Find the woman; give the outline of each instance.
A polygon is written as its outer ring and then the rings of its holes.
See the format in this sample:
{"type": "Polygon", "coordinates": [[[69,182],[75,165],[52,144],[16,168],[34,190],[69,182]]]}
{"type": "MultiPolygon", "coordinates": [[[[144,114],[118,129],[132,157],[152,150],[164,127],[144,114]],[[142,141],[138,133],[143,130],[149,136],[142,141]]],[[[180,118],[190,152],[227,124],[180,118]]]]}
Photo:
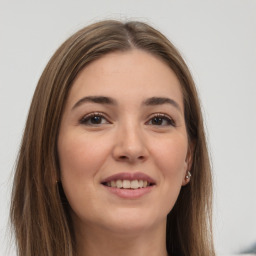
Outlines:
{"type": "Polygon", "coordinates": [[[14,182],[11,212],[11,218],[15,233],[19,255],[85,256],[96,255],[184,255],[188,256],[215,255],[211,235],[211,173],[198,96],[189,70],[175,47],[159,32],[150,26],[140,22],[103,21],[89,26],[79,31],[69,38],[56,52],[47,65],[40,79],[32,101],[18,159],[14,182]]]}

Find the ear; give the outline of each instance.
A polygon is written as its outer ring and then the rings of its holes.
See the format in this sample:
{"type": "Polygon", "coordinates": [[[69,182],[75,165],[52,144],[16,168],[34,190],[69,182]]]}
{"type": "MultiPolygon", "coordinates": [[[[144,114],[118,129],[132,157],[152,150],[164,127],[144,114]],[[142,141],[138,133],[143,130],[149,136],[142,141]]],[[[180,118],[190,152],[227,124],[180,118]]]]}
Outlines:
{"type": "Polygon", "coordinates": [[[182,182],[182,186],[183,186],[187,185],[190,181],[192,175],[190,171],[192,166],[193,161],[194,149],[194,144],[191,143],[188,148],[188,149],[185,161],[186,165],[186,169],[184,173],[184,176],[182,182]]]}

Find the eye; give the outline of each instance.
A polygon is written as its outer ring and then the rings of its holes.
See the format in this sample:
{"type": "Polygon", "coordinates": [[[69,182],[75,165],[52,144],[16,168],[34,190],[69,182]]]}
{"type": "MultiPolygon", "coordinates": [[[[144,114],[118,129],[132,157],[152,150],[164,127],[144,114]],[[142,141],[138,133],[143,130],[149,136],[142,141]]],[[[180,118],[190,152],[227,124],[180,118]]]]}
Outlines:
{"type": "Polygon", "coordinates": [[[155,114],[147,123],[147,125],[162,126],[174,126],[176,125],[174,120],[170,117],[164,114],[162,114],[158,113],[160,114],[155,114]]]}
{"type": "Polygon", "coordinates": [[[105,117],[102,113],[91,113],[83,117],[80,121],[81,124],[89,126],[96,126],[104,124],[108,124],[110,123],[105,117]]]}

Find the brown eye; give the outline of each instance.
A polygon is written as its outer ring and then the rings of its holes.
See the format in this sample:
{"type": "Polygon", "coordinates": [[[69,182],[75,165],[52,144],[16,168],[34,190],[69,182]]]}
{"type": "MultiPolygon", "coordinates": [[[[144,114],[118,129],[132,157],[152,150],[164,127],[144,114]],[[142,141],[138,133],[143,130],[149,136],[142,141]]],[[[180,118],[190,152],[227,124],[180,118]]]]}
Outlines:
{"type": "Polygon", "coordinates": [[[95,124],[100,124],[101,123],[103,118],[100,116],[94,116],[89,119],[90,123],[95,124]]]}
{"type": "Polygon", "coordinates": [[[81,124],[90,126],[91,124],[91,126],[95,125],[108,124],[109,122],[102,114],[98,113],[93,113],[91,114],[90,114],[82,118],[80,122],[81,124]]]}
{"type": "Polygon", "coordinates": [[[174,120],[167,116],[165,115],[159,114],[150,119],[148,123],[147,123],[148,125],[161,126],[169,126],[167,125],[175,126],[175,124],[174,120]]]}
{"type": "Polygon", "coordinates": [[[153,125],[162,125],[165,120],[161,117],[155,117],[151,120],[152,124],[153,125]]]}

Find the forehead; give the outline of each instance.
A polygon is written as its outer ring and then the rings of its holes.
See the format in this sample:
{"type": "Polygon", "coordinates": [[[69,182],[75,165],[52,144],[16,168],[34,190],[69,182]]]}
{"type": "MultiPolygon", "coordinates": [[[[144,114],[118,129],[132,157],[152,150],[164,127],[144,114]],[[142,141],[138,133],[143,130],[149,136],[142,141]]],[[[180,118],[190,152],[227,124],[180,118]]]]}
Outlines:
{"type": "Polygon", "coordinates": [[[175,98],[182,106],[182,98],[181,86],[177,77],[170,67],[160,59],[153,55],[144,51],[135,49],[130,51],[109,53],[91,63],[80,72],[76,78],[71,88],[70,94],[68,99],[69,103],[73,103],[80,98],[88,95],[99,96],[108,96],[123,100],[128,99],[135,101],[144,98],[148,98],[154,96],[175,98]]]}

